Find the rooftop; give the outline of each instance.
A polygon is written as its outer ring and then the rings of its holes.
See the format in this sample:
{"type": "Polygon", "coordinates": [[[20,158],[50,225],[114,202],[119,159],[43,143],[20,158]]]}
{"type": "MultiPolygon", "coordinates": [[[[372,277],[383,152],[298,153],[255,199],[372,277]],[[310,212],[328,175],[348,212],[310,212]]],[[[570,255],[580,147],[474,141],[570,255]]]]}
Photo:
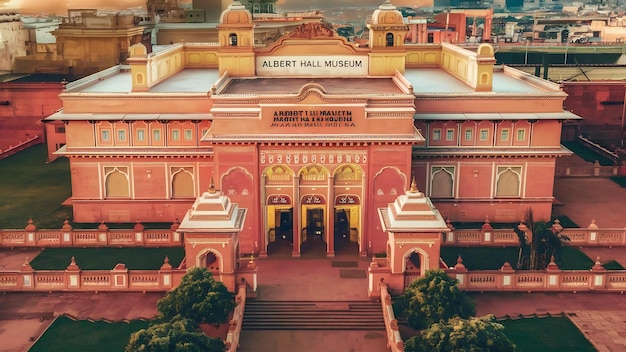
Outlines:
{"type": "Polygon", "coordinates": [[[220,94],[257,94],[261,92],[265,94],[297,94],[303,86],[309,83],[315,83],[323,87],[326,94],[374,94],[378,95],[391,94],[405,94],[390,77],[348,78],[331,78],[309,77],[303,77],[299,78],[260,78],[232,79],[220,94]]]}
{"type": "MultiPolygon", "coordinates": [[[[218,69],[184,69],[175,75],[152,87],[149,91],[151,93],[205,93],[210,91],[212,86],[219,77],[218,69]]],[[[73,93],[130,93],[132,89],[132,79],[130,71],[119,68],[110,74],[95,78],[89,78],[74,85],[68,85],[68,89],[73,93]]]]}
{"type": "MultiPolygon", "coordinates": [[[[378,95],[385,94],[405,94],[391,77],[328,78],[315,77],[274,78],[268,77],[232,78],[219,94],[297,94],[302,87],[309,83],[316,83],[323,87],[327,94],[363,94],[374,93],[378,95]]],[[[513,76],[502,70],[494,71],[492,92],[484,93],[476,93],[474,89],[441,68],[407,68],[404,75],[413,88],[416,95],[445,93],[482,94],[505,93],[516,94],[542,94],[555,91],[544,86],[534,84],[533,79],[523,79],[513,76]]],[[[150,88],[149,93],[201,93],[210,92],[212,87],[219,79],[218,69],[205,68],[201,69],[185,69],[171,77],[150,88]]],[[[68,85],[68,91],[75,93],[131,93],[131,72],[119,66],[116,71],[112,71],[108,74],[97,77],[91,76],[79,81],[74,85],[68,85]]]]}
{"type": "MultiPolygon", "coordinates": [[[[444,70],[440,68],[407,68],[404,75],[413,86],[415,94],[442,93],[475,93],[475,89],[469,86],[444,70]]],[[[512,76],[502,70],[494,71],[492,85],[492,93],[543,93],[551,91],[543,87],[533,84],[527,80],[523,80],[517,77],[512,76]]],[[[486,93],[477,93],[481,95],[486,93]]]]}

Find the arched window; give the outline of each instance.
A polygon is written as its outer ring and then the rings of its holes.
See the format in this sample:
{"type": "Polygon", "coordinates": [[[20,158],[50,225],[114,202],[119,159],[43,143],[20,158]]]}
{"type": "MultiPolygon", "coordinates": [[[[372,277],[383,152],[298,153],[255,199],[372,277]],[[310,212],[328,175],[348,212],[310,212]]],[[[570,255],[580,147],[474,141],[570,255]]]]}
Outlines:
{"type": "Polygon", "coordinates": [[[391,47],[394,46],[394,37],[393,33],[387,33],[386,36],[386,45],[387,47],[391,47]]]}
{"type": "Polygon", "coordinates": [[[212,252],[207,252],[205,262],[206,268],[212,271],[219,270],[219,265],[217,261],[217,256],[212,252]]]}
{"type": "Polygon", "coordinates": [[[454,171],[454,167],[433,167],[431,174],[431,197],[436,198],[449,198],[453,197],[454,171]]]}
{"type": "Polygon", "coordinates": [[[194,191],[193,173],[193,169],[189,167],[185,168],[178,168],[172,170],[172,197],[180,198],[181,197],[187,198],[195,196],[194,191]]]}
{"type": "Polygon", "coordinates": [[[496,193],[496,197],[520,197],[520,191],[521,167],[498,167],[497,170],[496,193]]]}
{"type": "Polygon", "coordinates": [[[130,195],[129,189],[128,168],[126,167],[105,167],[105,197],[129,197],[130,195]]]}
{"type": "Polygon", "coordinates": [[[229,45],[232,46],[237,46],[237,35],[235,33],[231,33],[230,35],[229,33],[229,45]]]}

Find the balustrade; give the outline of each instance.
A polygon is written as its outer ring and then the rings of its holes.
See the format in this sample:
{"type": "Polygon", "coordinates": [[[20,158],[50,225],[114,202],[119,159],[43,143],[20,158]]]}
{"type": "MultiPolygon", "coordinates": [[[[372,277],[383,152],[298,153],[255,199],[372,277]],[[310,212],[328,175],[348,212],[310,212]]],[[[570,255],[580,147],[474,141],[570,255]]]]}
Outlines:
{"type": "Polygon", "coordinates": [[[111,232],[109,235],[109,242],[113,244],[134,243],[134,234],[130,232],[111,232]]]}
{"type": "Polygon", "coordinates": [[[65,275],[61,272],[36,272],[35,279],[35,283],[36,287],[52,287],[50,288],[61,286],[65,286],[65,275]]]}
{"type": "Polygon", "coordinates": [[[79,243],[97,243],[98,239],[98,234],[95,232],[74,232],[73,234],[74,242],[78,244],[79,243]]]}
{"type": "Polygon", "coordinates": [[[468,281],[469,288],[496,288],[496,274],[491,274],[471,273],[470,271],[468,281]]]}
{"type": "Polygon", "coordinates": [[[170,233],[168,232],[150,232],[145,234],[145,238],[147,243],[152,242],[169,242],[170,240],[170,233]]]}
{"type": "Polygon", "coordinates": [[[623,237],[624,239],[623,233],[615,232],[599,232],[598,237],[598,241],[600,244],[607,245],[621,244],[622,242],[623,237]]]}
{"type": "Polygon", "coordinates": [[[0,287],[13,287],[18,286],[18,275],[16,274],[3,274],[1,275],[0,276],[0,287]]]}
{"type": "Polygon", "coordinates": [[[582,287],[590,285],[590,274],[568,273],[562,273],[561,276],[560,287],[582,287]]]}
{"type": "Polygon", "coordinates": [[[155,273],[156,274],[150,274],[146,273],[144,274],[130,274],[129,277],[130,286],[139,286],[143,287],[150,286],[159,286],[159,275],[155,273]]]}
{"type": "Polygon", "coordinates": [[[60,243],[61,241],[61,234],[56,232],[52,233],[46,232],[37,232],[37,242],[49,242],[60,243]]]}
{"type": "Polygon", "coordinates": [[[470,231],[456,231],[455,234],[456,239],[456,243],[472,243],[479,244],[481,241],[481,234],[480,232],[470,231]]]}
{"type": "Polygon", "coordinates": [[[2,243],[13,244],[19,244],[26,243],[26,234],[23,232],[19,233],[15,232],[3,232],[2,235],[2,243]]]}
{"type": "Polygon", "coordinates": [[[81,277],[83,287],[84,286],[110,286],[111,284],[111,278],[109,275],[103,274],[95,274],[91,275],[82,273],[84,274],[81,277]]]}
{"type": "Polygon", "coordinates": [[[493,231],[493,241],[494,243],[503,244],[518,244],[519,240],[518,236],[515,232],[511,231],[499,231],[495,230],[497,231],[493,231]]]}
{"type": "Polygon", "coordinates": [[[536,288],[537,287],[544,287],[544,278],[543,274],[516,274],[516,287],[522,287],[527,288],[532,287],[536,288]]]}
{"type": "Polygon", "coordinates": [[[607,288],[618,289],[626,289],[626,271],[621,271],[616,273],[612,273],[612,272],[607,274],[607,288]]]}

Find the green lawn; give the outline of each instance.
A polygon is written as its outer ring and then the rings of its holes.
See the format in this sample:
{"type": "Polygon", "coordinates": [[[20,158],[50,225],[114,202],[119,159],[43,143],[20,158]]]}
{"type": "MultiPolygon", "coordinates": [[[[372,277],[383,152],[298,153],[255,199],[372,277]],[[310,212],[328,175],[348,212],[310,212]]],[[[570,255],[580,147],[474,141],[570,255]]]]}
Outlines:
{"type": "Polygon", "coordinates": [[[587,148],[581,144],[575,141],[571,142],[562,142],[563,145],[573,152],[578,156],[584,159],[585,161],[593,163],[597,160],[599,161],[600,165],[605,166],[613,166],[614,164],[612,160],[587,148]]]}
{"type": "Polygon", "coordinates": [[[626,188],[626,176],[613,176],[615,177],[610,177],[611,180],[619,185],[624,188],[626,188]]]}
{"type": "Polygon", "coordinates": [[[184,247],[150,248],[130,247],[132,248],[47,248],[30,262],[31,266],[37,270],[65,270],[71,261],[73,255],[77,264],[82,270],[108,270],[113,269],[116,264],[121,263],[125,264],[127,269],[136,270],[158,270],[161,266],[166,256],[169,258],[170,263],[173,267],[177,267],[181,262],[184,256],[184,247]]]}
{"type": "Polygon", "coordinates": [[[71,208],[60,204],[71,195],[71,188],[69,166],[69,161],[65,158],[61,158],[51,163],[45,163],[47,153],[45,144],[40,144],[21,152],[0,161],[0,213],[0,228],[23,228],[27,225],[28,219],[32,218],[38,228],[48,228],[59,229],[66,218],[71,217],[71,208]]]}
{"type": "Polygon", "coordinates": [[[505,326],[505,333],[517,346],[520,352],[569,352],[573,351],[580,352],[596,352],[595,348],[569,319],[565,317],[548,317],[544,318],[524,318],[513,320],[505,320],[498,322],[505,326]]]}
{"type": "Polygon", "coordinates": [[[76,321],[64,316],[57,318],[36,343],[32,347],[28,352],[82,352],[86,351],[95,352],[118,352],[123,351],[132,333],[141,329],[147,328],[150,322],[138,320],[128,322],[108,323],[103,321],[93,322],[84,320],[80,321],[76,321]]]}
{"type": "MultiPolygon", "coordinates": [[[[468,270],[498,270],[507,260],[515,269],[518,259],[519,247],[446,247],[441,247],[441,256],[448,266],[455,266],[459,254],[463,258],[463,263],[468,270]]],[[[562,250],[562,256],[563,264],[561,270],[588,270],[593,266],[594,262],[577,248],[566,246],[562,250]]]]}

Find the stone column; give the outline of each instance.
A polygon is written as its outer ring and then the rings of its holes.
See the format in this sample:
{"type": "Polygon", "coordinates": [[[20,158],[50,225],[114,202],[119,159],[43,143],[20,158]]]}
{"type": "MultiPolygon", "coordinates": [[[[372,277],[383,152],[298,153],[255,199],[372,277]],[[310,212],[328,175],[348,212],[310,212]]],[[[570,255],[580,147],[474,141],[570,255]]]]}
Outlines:
{"type": "Polygon", "coordinates": [[[300,247],[302,226],[301,223],[301,206],[300,195],[299,182],[300,178],[299,175],[294,175],[294,183],[293,206],[293,244],[292,257],[300,257],[300,247]]]}
{"type": "Polygon", "coordinates": [[[334,187],[334,176],[329,176],[327,185],[328,189],[327,196],[327,210],[328,214],[327,227],[327,257],[334,257],[335,255],[334,225],[335,219],[335,207],[334,194],[335,196],[334,187]]]}

